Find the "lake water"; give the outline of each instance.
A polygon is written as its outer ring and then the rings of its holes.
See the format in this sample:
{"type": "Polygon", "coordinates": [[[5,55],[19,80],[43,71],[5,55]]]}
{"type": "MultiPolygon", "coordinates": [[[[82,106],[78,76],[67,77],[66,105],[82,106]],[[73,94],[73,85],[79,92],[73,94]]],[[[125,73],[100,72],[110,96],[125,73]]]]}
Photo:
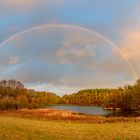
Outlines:
{"type": "Polygon", "coordinates": [[[70,105],[65,106],[61,105],[56,105],[58,106],[48,106],[48,108],[62,110],[68,110],[80,113],[89,114],[100,115],[104,115],[102,116],[108,115],[112,113],[112,111],[106,110],[99,106],[68,106],[70,105]]]}

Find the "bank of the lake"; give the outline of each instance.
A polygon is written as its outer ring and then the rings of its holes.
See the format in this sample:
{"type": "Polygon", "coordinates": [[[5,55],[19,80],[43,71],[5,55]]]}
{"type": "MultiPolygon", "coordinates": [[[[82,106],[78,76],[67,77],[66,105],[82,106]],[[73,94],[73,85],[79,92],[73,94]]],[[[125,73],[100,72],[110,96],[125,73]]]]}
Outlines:
{"type": "Polygon", "coordinates": [[[140,116],[133,117],[131,116],[127,117],[119,116],[113,117],[115,116],[106,116],[92,115],[88,115],[75,112],[66,110],[48,109],[21,109],[17,110],[1,111],[0,110],[0,115],[3,116],[7,116],[23,118],[30,118],[42,120],[55,120],[68,122],[72,122],[89,123],[108,123],[131,122],[140,122],[140,116]]]}

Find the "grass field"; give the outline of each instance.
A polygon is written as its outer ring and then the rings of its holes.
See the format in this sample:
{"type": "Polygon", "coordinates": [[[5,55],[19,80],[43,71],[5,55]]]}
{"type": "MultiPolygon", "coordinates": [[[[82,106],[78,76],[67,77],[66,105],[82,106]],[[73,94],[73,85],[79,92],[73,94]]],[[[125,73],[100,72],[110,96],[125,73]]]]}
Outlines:
{"type": "Polygon", "coordinates": [[[47,121],[32,119],[27,119],[12,117],[8,117],[0,116],[0,140],[140,140],[140,122],[134,123],[135,122],[115,123],[95,124],[83,123],[79,123],[59,121],[47,121]]]}

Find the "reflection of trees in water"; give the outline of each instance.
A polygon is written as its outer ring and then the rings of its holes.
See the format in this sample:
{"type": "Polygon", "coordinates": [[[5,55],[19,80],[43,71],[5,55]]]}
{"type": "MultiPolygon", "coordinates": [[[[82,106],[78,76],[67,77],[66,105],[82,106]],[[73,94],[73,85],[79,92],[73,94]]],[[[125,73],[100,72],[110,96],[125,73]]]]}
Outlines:
{"type": "Polygon", "coordinates": [[[107,116],[126,116],[124,117],[133,116],[139,116],[140,115],[140,111],[139,110],[127,109],[121,109],[123,110],[119,109],[121,110],[113,110],[112,113],[111,113],[107,116]]]}

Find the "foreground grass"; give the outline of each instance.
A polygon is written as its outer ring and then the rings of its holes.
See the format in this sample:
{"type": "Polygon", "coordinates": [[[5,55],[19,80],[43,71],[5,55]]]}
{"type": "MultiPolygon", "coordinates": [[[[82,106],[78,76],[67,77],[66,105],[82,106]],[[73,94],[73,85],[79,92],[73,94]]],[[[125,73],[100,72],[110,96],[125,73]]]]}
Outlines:
{"type": "Polygon", "coordinates": [[[134,122],[116,123],[94,124],[84,123],[79,123],[59,121],[53,121],[49,120],[47,121],[31,119],[27,119],[12,117],[0,116],[0,140],[140,140],[140,134],[139,136],[140,128],[140,124],[139,122],[135,123],[134,122]]]}

